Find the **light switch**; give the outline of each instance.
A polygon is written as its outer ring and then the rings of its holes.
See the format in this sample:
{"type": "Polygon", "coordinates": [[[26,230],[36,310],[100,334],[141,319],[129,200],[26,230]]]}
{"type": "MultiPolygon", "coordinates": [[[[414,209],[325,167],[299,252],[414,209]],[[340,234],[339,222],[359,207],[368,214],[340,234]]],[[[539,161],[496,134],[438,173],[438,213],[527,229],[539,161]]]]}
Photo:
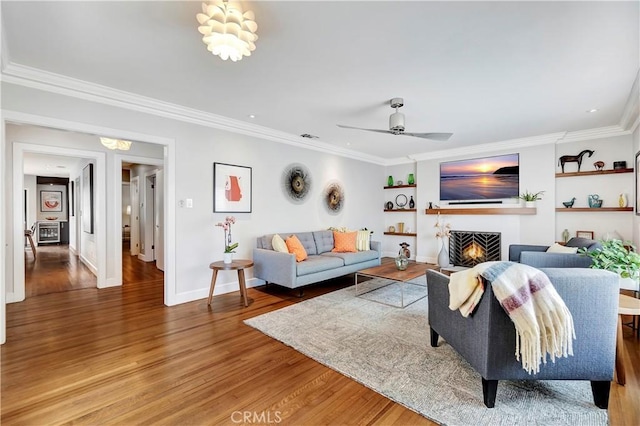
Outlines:
{"type": "Polygon", "coordinates": [[[191,199],[186,199],[186,207],[189,208],[193,208],[193,200],[191,199]]]}

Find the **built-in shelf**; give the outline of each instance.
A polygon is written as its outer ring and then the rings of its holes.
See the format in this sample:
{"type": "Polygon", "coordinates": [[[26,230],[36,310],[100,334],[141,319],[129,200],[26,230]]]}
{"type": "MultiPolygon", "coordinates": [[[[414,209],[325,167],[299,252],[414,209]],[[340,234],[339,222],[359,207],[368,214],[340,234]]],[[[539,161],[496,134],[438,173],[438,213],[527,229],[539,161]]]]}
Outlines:
{"type": "Polygon", "coordinates": [[[633,212],[633,207],[611,207],[591,208],[587,207],[583,208],[571,208],[557,207],[556,212],[633,212]]]}
{"type": "Polygon", "coordinates": [[[385,209],[384,212],[415,212],[417,211],[414,207],[413,209],[409,208],[410,209],[385,209]]]}
{"type": "Polygon", "coordinates": [[[405,188],[415,188],[416,186],[416,184],[404,184],[404,185],[386,186],[384,186],[384,189],[388,189],[405,188]]]}
{"type": "Polygon", "coordinates": [[[453,208],[426,209],[425,214],[430,215],[444,214],[451,215],[535,215],[537,211],[536,207],[531,208],[519,207],[517,208],[461,208],[457,209],[453,208]]]}
{"type": "Polygon", "coordinates": [[[403,236],[411,236],[413,237],[417,236],[417,233],[407,233],[389,232],[384,232],[384,235],[388,235],[403,236]]]}
{"type": "Polygon", "coordinates": [[[585,176],[592,175],[620,174],[621,173],[633,173],[635,169],[631,168],[624,168],[622,169],[601,170],[578,172],[556,173],[556,178],[565,177],[585,176]]]}

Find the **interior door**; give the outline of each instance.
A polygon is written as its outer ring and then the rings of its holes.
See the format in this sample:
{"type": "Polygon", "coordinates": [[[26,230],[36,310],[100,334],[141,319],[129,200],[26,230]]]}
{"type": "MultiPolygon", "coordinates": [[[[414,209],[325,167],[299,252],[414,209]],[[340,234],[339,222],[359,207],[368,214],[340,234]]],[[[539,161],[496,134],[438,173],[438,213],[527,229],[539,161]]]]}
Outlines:
{"type": "Polygon", "coordinates": [[[164,186],[163,177],[163,170],[157,170],[156,173],[154,197],[154,244],[156,263],[156,267],[164,272],[164,227],[163,190],[164,186]]]}
{"type": "Polygon", "coordinates": [[[139,186],[139,176],[131,177],[130,184],[131,210],[131,214],[130,221],[131,219],[130,242],[130,256],[137,256],[140,252],[140,234],[139,219],[140,209],[139,186]]]}

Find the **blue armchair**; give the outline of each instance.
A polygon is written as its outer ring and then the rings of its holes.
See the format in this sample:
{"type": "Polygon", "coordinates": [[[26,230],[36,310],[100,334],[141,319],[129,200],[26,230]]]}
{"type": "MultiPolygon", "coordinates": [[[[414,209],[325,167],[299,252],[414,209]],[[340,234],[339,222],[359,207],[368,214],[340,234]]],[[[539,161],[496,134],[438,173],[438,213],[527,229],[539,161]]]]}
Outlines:
{"type": "MultiPolygon", "coordinates": [[[[509,261],[523,263],[534,267],[575,268],[589,268],[592,262],[590,257],[579,254],[557,253],[551,253],[545,252],[550,246],[514,244],[509,246],[509,261]]],[[[575,237],[570,239],[565,245],[565,247],[574,247],[581,248],[585,247],[589,251],[600,248],[601,244],[595,240],[575,237]]]]}
{"type": "Polygon", "coordinates": [[[491,286],[487,283],[485,292],[472,315],[465,318],[457,311],[448,309],[449,301],[448,277],[436,271],[427,270],[428,300],[428,314],[431,331],[431,347],[437,347],[439,337],[443,338],[481,375],[484,401],[485,405],[490,408],[494,406],[499,380],[590,380],[595,405],[604,409],[608,406],[610,382],[613,378],[614,370],[618,308],[618,276],[611,272],[594,269],[571,269],[549,268],[543,269],[573,315],[576,338],[573,345],[574,356],[543,364],[537,375],[529,375],[515,358],[515,327],[493,294],[491,286]]]}

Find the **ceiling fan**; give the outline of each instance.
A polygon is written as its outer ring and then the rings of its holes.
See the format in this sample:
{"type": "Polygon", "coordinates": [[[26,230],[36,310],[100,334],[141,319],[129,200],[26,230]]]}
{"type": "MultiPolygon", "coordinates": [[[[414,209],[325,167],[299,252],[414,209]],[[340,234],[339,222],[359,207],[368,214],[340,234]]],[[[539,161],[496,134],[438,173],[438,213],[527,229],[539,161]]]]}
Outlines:
{"type": "Polygon", "coordinates": [[[452,133],[417,133],[405,132],[405,115],[399,112],[398,109],[404,105],[403,98],[392,98],[389,105],[397,111],[391,114],[389,118],[389,130],[371,129],[348,126],[338,124],[337,127],[345,128],[370,131],[374,132],[410,136],[440,141],[447,141],[452,135],[452,133]]]}

